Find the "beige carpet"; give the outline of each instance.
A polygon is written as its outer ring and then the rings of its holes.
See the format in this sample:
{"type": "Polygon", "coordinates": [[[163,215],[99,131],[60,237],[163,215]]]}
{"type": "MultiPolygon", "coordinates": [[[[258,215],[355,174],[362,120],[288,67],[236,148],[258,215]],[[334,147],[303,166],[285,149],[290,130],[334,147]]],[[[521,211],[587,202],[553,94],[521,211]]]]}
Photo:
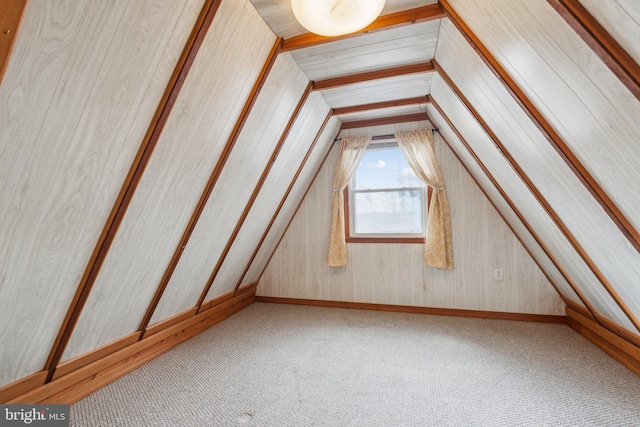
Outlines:
{"type": "Polygon", "coordinates": [[[640,426],[640,379],[565,325],[544,324],[256,303],[228,319],[83,400],[71,407],[71,426],[442,426],[640,426]]]}

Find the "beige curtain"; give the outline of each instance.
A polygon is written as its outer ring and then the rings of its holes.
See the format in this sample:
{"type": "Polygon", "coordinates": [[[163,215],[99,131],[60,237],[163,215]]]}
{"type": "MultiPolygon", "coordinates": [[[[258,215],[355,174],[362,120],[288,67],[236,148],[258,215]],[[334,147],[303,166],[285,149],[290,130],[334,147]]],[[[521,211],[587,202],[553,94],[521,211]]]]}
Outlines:
{"type": "Polygon", "coordinates": [[[399,133],[395,134],[398,143],[411,167],[418,177],[427,185],[433,188],[432,198],[429,206],[425,247],[424,263],[440,269],[453,270],[453,262],[452,239],[449,206],[443,179],[433,149],[433,134],[430,128],[416,131],[399,133]]]}
{"type": "Polygon", "coordinates": [[[329,246],[327,265],[331,267],[340,267],[347,264],[347,257],[344,222],[344,198],[343,191],[350,181],[353,174],[360,163],[366,151],[368,145],[371,140],[371,136],[358,136],[356,137],[343,137],[341,141],[341,148],[333,184],[332,205],[332,217],[329,246]]]}

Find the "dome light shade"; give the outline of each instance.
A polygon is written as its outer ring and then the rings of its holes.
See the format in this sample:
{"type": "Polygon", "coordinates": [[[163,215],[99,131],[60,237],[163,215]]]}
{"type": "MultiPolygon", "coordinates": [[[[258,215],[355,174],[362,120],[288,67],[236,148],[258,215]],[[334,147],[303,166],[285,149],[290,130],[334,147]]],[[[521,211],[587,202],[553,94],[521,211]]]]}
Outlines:
{"type": "Polygon", "coordinates": [[[385,4],[385,0],[291,0],[293,13],[300,24],[312,33],[325,36],[335,36],[347,34],[360,30],[374,21],[380,14],[385,4]]]}

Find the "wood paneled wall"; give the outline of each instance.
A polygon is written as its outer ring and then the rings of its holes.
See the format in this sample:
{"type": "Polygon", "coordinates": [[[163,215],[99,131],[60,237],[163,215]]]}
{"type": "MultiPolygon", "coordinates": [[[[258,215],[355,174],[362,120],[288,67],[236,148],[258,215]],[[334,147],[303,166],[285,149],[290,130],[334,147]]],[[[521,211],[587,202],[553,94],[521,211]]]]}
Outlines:
{"type": "Polygon", "coordinates": [[[0,204],[0,290],[1,329],[0,334],[0,386],[42,369],[82,275],[179,57],[202,6],[202,0],[180,2],[151,0],[65,3],[41,0],[28,5],[25,18],[0,90],[0,204]]]}
{"type": "MultiPolygon", "coordinates": [[[[452,271],[436,270],[423,265],[423,246],[418,244],[348,244],[349,264],[345,267],[337,269],[327,267],[326,262],[331,206],[331,188],[338,151],[336,145],[313,184],[263,275],[258,286],[258,295],[290,298],[313,299],[512,312],[543,314],[562,314],[564,305],[551,285],[448,147],[436,135],[436,151],[446,183],[451,207],[454,239],[454,261],[456,268],[452,271]],[[494,268],[504,268],[505,279],[499,282],[494,279],[494,268]]],[[[343,131],[342,135],[367,133],[384,134],[430,126],[429,122],[413,123],[343,131]]]]}
{"type": "Polygon", "coordinates": [[[492,173],[508,196],[519,208],[528,222],[551,248],[562,264],[570,273],[574,280],[581,285],[582,290],[592,304],[601,314],[633,331],[634,327],[610,296],[599,283],[597,278],[588,266],[575,251],[569,240],[565,237],[540,203],[529,190],[513,168],[499,152],[493,143],[474,118],[440,77],[435,77],[432,87],[432,95],[438,104],[470,145],[474,152],[492,173]]]}
{"type": "Polygon", "coordinates": [[[245,8],[243,2],[223,1],[195,61],[123,222],[114,241],[64,355],[64,361],[136,331],[151,299],[187,225],[209,177],[221,154],[275,40],[273,35],[253,8],[245,8]]]}

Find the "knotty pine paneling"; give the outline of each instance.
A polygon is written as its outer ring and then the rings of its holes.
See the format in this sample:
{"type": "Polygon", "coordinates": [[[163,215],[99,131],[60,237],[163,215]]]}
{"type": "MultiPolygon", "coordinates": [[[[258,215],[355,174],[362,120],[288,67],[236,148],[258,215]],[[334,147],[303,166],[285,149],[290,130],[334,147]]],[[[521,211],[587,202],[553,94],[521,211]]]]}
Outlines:
{"type": "Polygon", "coordinates": [[[438,36],[439,20],[435,20],[362,35],[293,51],[292,54],[297,63],[309,78],[314,81],[383,69],[426,62],[432,59],[434,55],[438,36]]]}
{"type": "MultiPolygon", "coordinates": [[[[640,192],[637,184],[640,180],[640,144],[635,143],[640,139],[640,102],[633,95],[546,1],[504,0],[452,0],[451,4],[560,135],[572,151],[636,229],[640,231],[640,192]]],[[[629,33],[629,37],[638,37],[637,29],[629,33]]]]}
{"type": "Polygon", "coordinates": [[[414,97],[428,94],[433,73],[418,73],[368,81],[321,91],[322,95],[331,108],[335,108],[381,102],[414,97]]]}
{"type": "Polygon", "coordinates": [[[254,190],[263,171],[309,81],[296,65],[289,54],[285,53],[278,57],[270,73],[227,162],[173,273],[158,308],[163,310],[154,315],[154,322],[195,306],[250,197],[254,190]],[[168,305],[174,305],[172,310],[164,309],[168,305]]]}
{"type": "Polygon", "coordinates": [[[271,256],[275,250],[312,181],[319,169],[339,131],[341,123],[336,117],[331,117],[320,136],[316,145],[285,201],[274,222],[265,238],[240,285],[242,286],[258,282],[271,256]]]}
{"type": "Polygon", "coordinates": [[[635,61],[636,63],[640,64],[640,3],[635,0],[618,0],[605,2],[596,0],[580,0],[581,5],[591,14],[635,61]]]}
{"type": "MultiPolygon", "coordinates": [[[[428,105],[427,110],[429,115],[435,126],[439,128],[439,133],[446,141],[481,187],[494,206],[513,230],[555,286],[562,295],[579,305],[585,306],[565,278],[544,251],[496,188],[445,120],[433,105],[428,105]]],[[[538,293],[537,300],[548,299],[547,304],[555,304],[557,296],[555,293],[546,292],[547,288],[543,287],[544,295],[538,293]]]]}
{"type": "MultiPolygon", "coordinates": [[[[288,38],[309,32],[296,21],[291,8],[290,0],[250,0],[263,17],[274,33],[283,38],[288,38]]],[[[383,15],[436,3],[436,0],[387,0],[384,8],[381,14],[383,15]]]]}
{"type": "Polygon", "coordinates": [[[319,93],[312,93],[301,111],[286,140],[285,144],[268,177],[257,199],[225,261],[206,299],[209,300],[233,290],[237,282],[241,279],[247,264],[282,199],[294,176],[330,109],[319,93]]]}
{"type": "Polygon", "coordinates": [[[635,332],[634,327],[585,263],[575,251],[569,242],[524,183],[498,151],[490,139],[477,122],[440,77],[436,77],[433,82],[431,94],[433,98],[441,107],[483,163],[487,167],[508,196],[520,210],[526,220],[548,246],[564,268],[571,276],[575,283],[581,284],[581,289],[591,305],[602,315],[635,332]]]}
{"type": "Polygon", "coordinates": [[[522,169],[586,252],[614,289],[636,315],[640,315],[640,291],[634,283],[640,275],[640,254],[620,232],[615,224],[568,167],[501,83],[474,52],[450,21],[442,23],[437,59],[443,68],[493,130],[522,169]]]}
{"type": "Polygon", "coordinates": [[[43,0],[29,3],[7,72],[0,88],[0,215],[0,277],[0,320],[2,324],[0,356],[0,386],[42,369],[82,275],[179,57],[203,4],[202,0],[179,2],[150,0],[64,3],[43,0]]]}
{"type": "MultiPolygon", "coordinates": [[[[503,311],[544,314],[562,314],[564,305],[544,276],[480,191],[450,150],[437,136],[437,152],[449,194],[454,230],[454,255],[455,271],[449,272],[425,267],[423,263],[423,244],[347,244],[349,260],[348,266],[335,270],[326,266],[330,212],[331,188],[338,152],[337,144],[320,172],[267,268],[258,287],[258,295],[293,298],[301,298],[404,305],[503,311]],[[505,268],[505,280],[501,282],[493,280],[494,268],[505,268]]],[[[341,136],[363,134],[383,134],[432,126],[426,122],[384,126],[342,131],[341,136]]]]}
{"type": "Polygon", "coordinates": [[[116,236],[63,357],[66,360],[105,344],[136,330],[181,237],[211,173],[274,43],[275,37],[247,1],[224,0],[220,7],[196,58],[134,197],[116,236]]]}

